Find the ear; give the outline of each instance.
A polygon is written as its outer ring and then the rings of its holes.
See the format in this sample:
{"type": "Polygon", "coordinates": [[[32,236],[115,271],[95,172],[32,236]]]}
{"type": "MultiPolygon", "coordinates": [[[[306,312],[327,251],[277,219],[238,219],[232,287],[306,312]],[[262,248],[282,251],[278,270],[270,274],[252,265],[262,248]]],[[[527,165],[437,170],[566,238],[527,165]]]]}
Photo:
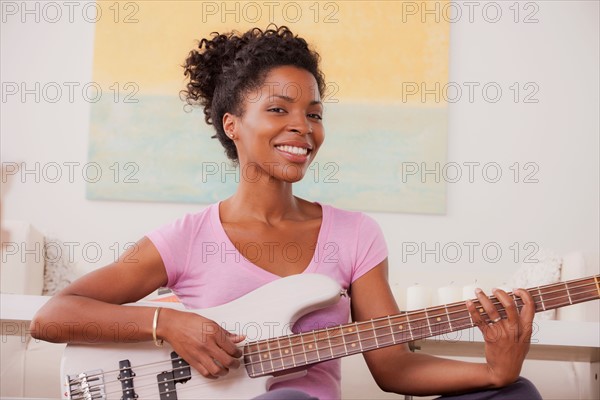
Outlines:
{"type": "Polygon", "coordinates": [[[228,136],[232,133],[235,138],[237,125],[238,120],[236,116],[230,113],[225,113],[223,116],[222,125],[223,123],[223,128],[225,132],[228,136]]]}

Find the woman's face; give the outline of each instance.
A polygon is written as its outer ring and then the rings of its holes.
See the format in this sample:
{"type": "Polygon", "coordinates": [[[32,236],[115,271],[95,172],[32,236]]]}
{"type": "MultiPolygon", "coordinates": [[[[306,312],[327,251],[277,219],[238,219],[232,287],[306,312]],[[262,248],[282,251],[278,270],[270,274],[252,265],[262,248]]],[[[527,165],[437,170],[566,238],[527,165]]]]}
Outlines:
{"type": "Polygon", "coordinates": [[[267,75],[262,87],[247,93],[243,99],[243,115],[239,117],[226,113],[223,120],[225,132],[234,135],[243,180],[257,181],[259,174],[266,174],[273,178],[287,182],[295,182],[301,180],[324,140],[324,131],[322,123],[323,109],[316,80],[310,72],[293,66],[280,66],[272,69],[267,75]]]}

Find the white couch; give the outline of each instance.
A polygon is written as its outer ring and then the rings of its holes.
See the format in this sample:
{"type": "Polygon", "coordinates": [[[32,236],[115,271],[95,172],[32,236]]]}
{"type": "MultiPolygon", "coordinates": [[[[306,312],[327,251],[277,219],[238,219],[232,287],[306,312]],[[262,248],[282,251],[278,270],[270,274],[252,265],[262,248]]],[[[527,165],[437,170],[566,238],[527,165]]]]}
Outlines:
{"type": "MultiPolygon", "coordinates": [[[[7,320],[2,316],[2,339],[0,345],[0,397],[60,398],[60,379],[58,367],[64,344],[53,344],[34,340],[28,333],[28,321],[7,320]]],[[[3,237],[2,262],[0,269],[0,285],[2,293],[25,295],[32,295],[32,301],[43,292],[45,259],[44,254],[44,236],[29,223],[16,221],[4,221],[2,228],[10,237],[3,237]]],[[[2,304],[3,309],[9,306],[18,307],[23,305],[2,304]]]]}

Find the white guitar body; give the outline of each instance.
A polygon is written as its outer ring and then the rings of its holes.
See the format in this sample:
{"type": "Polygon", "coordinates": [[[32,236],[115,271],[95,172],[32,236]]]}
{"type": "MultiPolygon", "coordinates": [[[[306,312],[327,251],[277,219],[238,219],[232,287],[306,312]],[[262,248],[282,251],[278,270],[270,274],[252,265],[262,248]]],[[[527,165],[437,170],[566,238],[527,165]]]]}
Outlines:
{"type": "MultiPolygon", "coordinates": [[[[180,368],[178,361],[170,362],[172,349],[166,342],[161,348],[155,346],[153,342],[135,343],[114,343],[86,345],[69,344],[66,348],[61,361],[61,375],[64,381],[63,399],[70,399],[186,399],[249,399],[267,391],[276,380],[294,378],[305,371],[275,377],[269,376],[250,378],[244,366],[230,371],[226,376],[215,379],[205,378],[193,369],[180,368]],[[158,375],[164,372],[172,372],[176,383],[172,380],[158,375]],[[183,382],[177,382],[178,374],[184,374],[191,373],[183,382]],[[131,372],[134,377],[123,376],[118,380],[120,372],[131,372]],[[118,363],[127,359],[130,367],[124,367],[118,363]],[[159,384],[161,378],[172,384],[159,384]]],[[[310,312],[336,303],[340,297],[341,289],[337,283],[324,275],[302,273],[274,281],[234,301],[219,307],[201,310],[189,310],[217,322],[228,331],[247,335],[246,342],[290,335],[290,329],[299,318],[310,312]]],[[[166,307],[170,304],[160,304],[166,307]]]]}

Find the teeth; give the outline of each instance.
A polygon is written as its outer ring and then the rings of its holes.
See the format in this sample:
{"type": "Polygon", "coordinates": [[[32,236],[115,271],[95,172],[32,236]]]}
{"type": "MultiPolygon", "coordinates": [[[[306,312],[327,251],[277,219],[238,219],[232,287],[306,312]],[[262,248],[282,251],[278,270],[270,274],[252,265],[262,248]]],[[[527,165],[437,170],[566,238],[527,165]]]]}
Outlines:
{"type": "Polygon", "coordinates": [[[306,155],[309,151],[305,148],[296,147],[294,146],[284,145],[282,146],[275,146],[278,148],[283,151],[294,154],[299,155],[306,155]]]}

